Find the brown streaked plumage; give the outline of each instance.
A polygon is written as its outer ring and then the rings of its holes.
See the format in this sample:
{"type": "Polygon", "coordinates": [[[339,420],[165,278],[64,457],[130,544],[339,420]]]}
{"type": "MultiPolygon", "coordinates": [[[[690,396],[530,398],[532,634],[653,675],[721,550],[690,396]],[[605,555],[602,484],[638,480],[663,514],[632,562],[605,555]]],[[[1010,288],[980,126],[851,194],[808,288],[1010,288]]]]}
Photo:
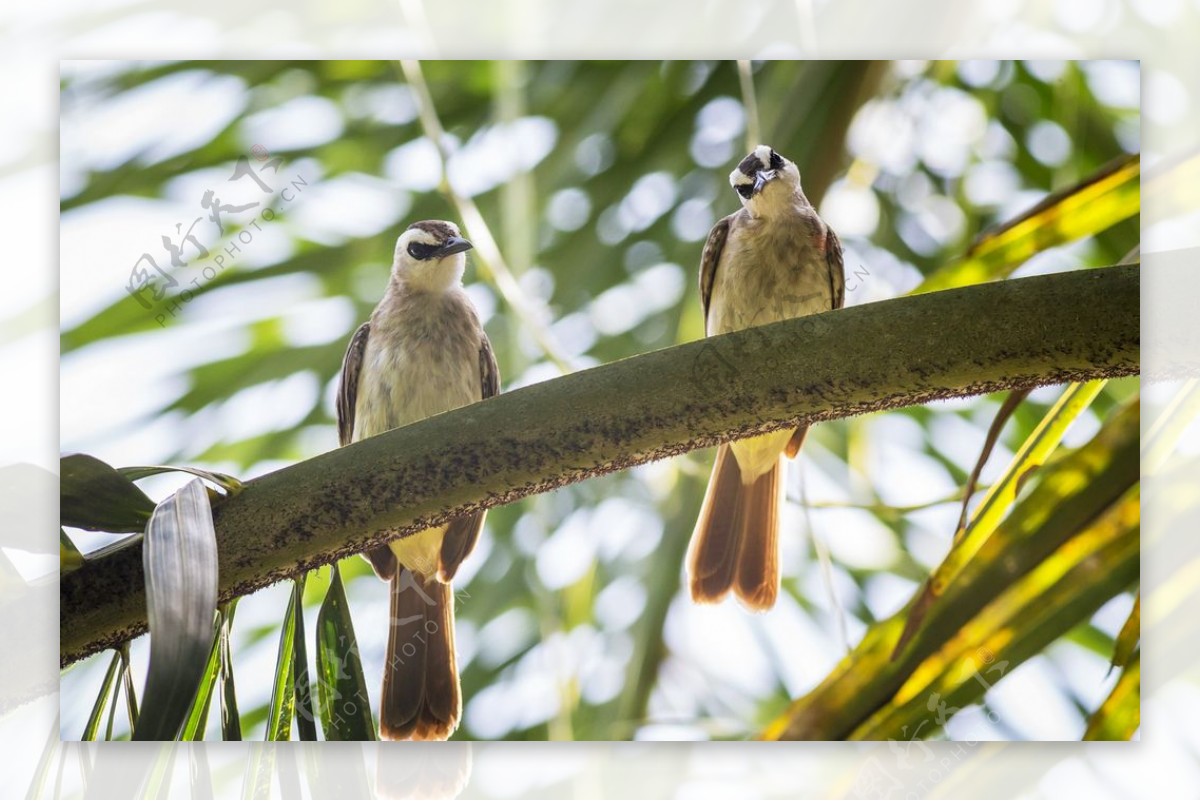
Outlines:
{"type": "MultiPolygon", "coordinates": [[[[353,335],[344,358],[336,405],[340,445],[345,445],[500,393],[500,376],[492,348],[461,283],[468,243],[450,222],[424,221],[412,224],[398,239],[391,280],[384,296],[370,317],[353,335]]],[[[365,553],[378,576],[391,582],[391,618],[380,708],[380,735],[385,739],[447,739],[456,729],[462,710],[454,644],[454,597],[450,582],[477,541],[486,513],[478,512],[394,541],[365,553]]]]}
{"type": "MultiPolygon", "coordinates": [[[[843,307],[844,273],[841,243],[804,196],[796,166],[763,144],[743,159],[729,177],[744,207],[714,224],[702,253],[699,280],[707,336],[843,307]]],[[[760,612],[774,606],[779,586],[778,527],[784,487],[783,455],[793,459],[804,441],[806,427],[734,441],[720,446],[692,539],[688,562],[690,591],[695,602],[718,602],[732,590],[746,608],[760,612]]]]}

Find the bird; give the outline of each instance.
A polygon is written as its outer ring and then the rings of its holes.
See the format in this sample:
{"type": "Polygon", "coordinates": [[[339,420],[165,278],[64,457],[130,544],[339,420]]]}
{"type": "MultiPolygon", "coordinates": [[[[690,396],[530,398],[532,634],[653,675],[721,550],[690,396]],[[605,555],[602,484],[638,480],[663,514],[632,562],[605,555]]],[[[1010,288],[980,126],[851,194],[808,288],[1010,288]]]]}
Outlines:
{"type": "MultiPolygon", "coordinates": [[[[799,168],[768,145],[758,145],[733,169],[729,179],[742,207],[714,224],[702,251],[699,280],[706,337],[779,321],[841,308],[844,303],[843,253],[839,238],[819,215],[802,191],[799,168]]],[[[738,440],[720,445],[688,550],[689,594],[696,603],[717,603],[731,591],[748,611],[763,612],[775,605],[780,583],[778,533],[784,486],[784,455],[794,459],[804,440],[807,426],[738,440]]]]}
{"type": "MultiPolygon", "coordinates": [[[[468,252],[473,246],[450,221],[429,220],[412,223],[397,239],[389,282],[381,301],[351,338],[343,360],[336,402],[340,446],[500,394],[500,375],[493,349],[462,283],[468,252]]],[[[390,626],[383,675],[379,720],[380,739],[445,740],[456,730],[461,714],[461,695],[454,642],[454,597],[451,580],[479,538],[486,512],[479,511],[370,549],[364,554],[379,577],[390,582],[390,626]]]]}

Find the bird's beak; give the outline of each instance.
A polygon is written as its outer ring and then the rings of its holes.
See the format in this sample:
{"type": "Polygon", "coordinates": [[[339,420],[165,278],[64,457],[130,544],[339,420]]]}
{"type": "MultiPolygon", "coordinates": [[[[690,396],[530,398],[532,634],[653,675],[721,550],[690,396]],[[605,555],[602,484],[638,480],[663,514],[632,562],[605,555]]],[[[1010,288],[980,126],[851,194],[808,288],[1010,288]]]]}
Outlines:
{"type": "Polygon", "coordinates": [[[768,182],[775,177],[776,173],[774,170],[768,171],[760,171],[756,174],[752,192],[752,196],[760,193],[768,182]]]}
{"type": "Polygon", "coordinates": [[[436,252],[436,257],[441,258],[466,251],[473,248],[473,244],[464,238],[455,236],[448,239],[436,252]]]}

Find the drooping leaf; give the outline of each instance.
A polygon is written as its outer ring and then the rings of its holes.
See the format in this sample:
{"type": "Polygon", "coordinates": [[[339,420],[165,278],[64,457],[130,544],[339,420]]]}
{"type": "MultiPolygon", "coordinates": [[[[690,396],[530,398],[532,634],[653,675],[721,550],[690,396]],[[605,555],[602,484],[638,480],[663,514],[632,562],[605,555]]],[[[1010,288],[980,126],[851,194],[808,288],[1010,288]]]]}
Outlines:
{"type": "Polygon", "coordinates": [[[1123,669],[1117,682],[1110,694],[1089,720],[1083,738],[1088,741],[1111,740],[1130,740],[1140,725],[1140,654],[1135,654],[1123,669]]]}
{"type": "Polygon", "coordinates": [[[128,664],[126,660],[122,658],[118,648],[117,654],[120,664],[118,670],[117,681],[119,686],[117,690],[113,693],[109,707],[104,740],[109,741],[113,740],[114,727],[116,716],[116,712],[122,689],[128,689],[124,679],[128,671],[128,664]]]}
{"type": "Polygon", "coordinates": [[[238,741],[242,740],[240,717],[237,701],[230,645],[230,631],[238,599],[234,599],[220,608],[223,619],[219,634],[220,654],[221,695],[220,700],[222,731],[222,738],[226,741],[238,741]]]}
{"type": "Polygon", "coordinates": [[[130,480],[102,461],[86,454],[70,454],[60,460],[60,518],[62,526],[117,533],[142,532],[155,509],[155,503],[130,480]]]}
{"type": "Polygon", "coordinates": [[[217,548],[209,499],[203,483],[197,478],[163,501],[155,511],[147,528],[143,556],[150,637],[150,659],[142,712],[133,736],[137,740],[174,740],[186,718],[204,671],[213,634],[217,596],[217,548]]]}
{"type": "Polygon", "coordinates": [[[1140,495],[1135,487],[1077,535],[999,596],[916,669],[890,701],[851,734],[849,739],[886,739],[918,734],[929,736],[960,708],[976,701],[1023,662],[1093,614],[1104,603],[1127,589],[1138,573],[1140,495]]]}
{"type": "MultiPolygon", "coordinates": [[[[997,591],[1008,581],[1037,564],[1098,512],[1123,494],[1138,479],[1137,438],[1140,404],[1134,403],[1125,406],[1112,416],[1105,427],[1084,447],[1067,454],[1046,471],[1037,487],[995,530],[929,604],[923,630],[914,632],[914,638],[947,636],[961,617],[956,608],[968,594],[983,595],[997,591]],[[941,633],[925,630],[941,625],[941,633]]],[[[949,555],[935,573],[951,560],[949,555]]]]}
{"type": "Polygon", "coordinates": [[[970,498],[974,494],[979,477],[993,450],[1003,426],[1029,394],[1029,389],[1011,391],[1001,406],[988,430],[981,453],[969,477],[964,491],[959,521],[955,534],[955,540],[966,529],[970,498]]]}
{"type": "Polygon", "coordinates": [[[295,622],[297,603],[296,593],[292,592],[282,624],[271,698],[268,708],[268,718],[266,730],[266,741],[285,741],[290,739],[292,717],[294,713],[295,694],[294,673],[294,646],[296,629],[295,622]]]}
{"type": "Polygon", "coordinates": [[[919,293],[943,290],[1006,277],[1024,262],[1041,251],[1098,233],[1140,212],[1140,156],[1134,154],[1117,158],[1078,184],[1053,192],[1027,212],[980,237],[962,260],[949,264],[930,275],[913,293],[919,293]]]}
{"type": "Polygon", "coordinates": [[[951,550],[923,586],[907,620],[905,628],[896,645],[897,654],[904,648],[922,623],[930,608],[969,561],[976,555],[996,529],[1005,514],[1015,501],[1025,481],[1042,466],[1059,444],[1070,425],[1093,401],[1105,384],[1103,380],[1069,385],[1035,430],[1029,436],[1015,455],[1003,474],[990,488],[966,527],[957,532],[951,550]]]}
{"type": "Polygon", "coordinates": [[[76,547],[64,530],[60,529],[60,573],[65,574],[77,569],[83,565],[84,561],[84,557],[76,547]]]}
{"type": "Polygon", "coordinates": [[[339,568],[336,564],[332,567],[330,585],[318,615],[317,624],[317,670],[319,712],[325,740],[376,740],[366,684],[351,617],[339,568]]]}
{"type": "Polygon", "coordinates": [[[303,596],[306,577],[302,576],[293,582],[294,628],[293,667],[295,707],[298,735],[302,741],[317,741],[315,718],[312,700],[312,689],[309,672],[303,611],[303,596]]]}
{"type": "Polygon", "coordinates": [[[132,673],[132,665],[130,656],[129,643],[125,642],[120,645],[118,649],[122,662],[121,675],[129,725],[131,731],[135,731],[139,720],[139,712],[137,698],[134,687],[132,673]]]}
{"type": "Polygon", "coordinates": [[[88,562],[101,560],[110,556],[117,552],[133,546],[144,539],[144,534],[140,532],[122,538],[108,544],[88,553],[84,558],[88,562]]]}
{"type": "Polygon", "coordinates": [[[197,692],[179,737],[183,741],[191,741],[203,738],[214,689],[219,679],[220,667],[220,641],[223,622],[221,613],[218,609],[216,627],[209,653],[197,692]]]}
{"type": "Polygon", "coordinates": [[[121,662],[120,654],[114,651],[99,692],[81,737],[82,741],[94,741],[98,733],[101,718],[111,695],[115,690],[118,668],[121,662]]]}
{"type": "MultiPolygon", "coordinates": [[[[811,692],[798,700],[763,732],[766,739],[841,739],[848,736],[878,710],[890,702],[928,658],[944,647],[995,599],[1049,559],[1060,548],[1134,487],[1138,479],[1139,404],[1132,402],[1117,410],[1089,442],[1045,468],[1037,485],[1014,508],[995,533],[957,575],[947,591],[928,608],[926,620],[905,648],[897,650],[896,644],[923,592],[919,591],[900,612],[871,626],[852,652],[811,692]]],[[[1137,541],[1133,539],[1135,568],[1137,541]]],[[[1114,593],[1126,589],[1127,581],[1114,593]]]]}
{"type": "Polygon", "coordinates": [[[1119,633],[1116,640],[1112,661],[1112,665],[1116,667],[1124,667],[1129,664],[1138,648],[1140,640],[1140,592],[1135,598],[1134,604],[1130,614],[1119,633]]]}
{"type": "Polygon", "coordinates": [[[207,480],[221,487],[229,494],[236,494],[244,488],[242,482],[235,478],[223,473],[187,466],[165,466],[154,465],[150,466],[135,466],[119,468],[118,473],[132,481],[169,472],[184,472],[207,480]]]}

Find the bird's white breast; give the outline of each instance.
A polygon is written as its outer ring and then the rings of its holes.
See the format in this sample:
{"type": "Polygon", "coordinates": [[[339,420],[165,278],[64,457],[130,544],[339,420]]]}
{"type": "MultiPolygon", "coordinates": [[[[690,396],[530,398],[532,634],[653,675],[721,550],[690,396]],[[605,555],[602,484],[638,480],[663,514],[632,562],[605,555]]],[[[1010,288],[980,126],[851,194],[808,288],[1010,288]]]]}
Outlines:
{"type": "Polygon", "coordinates": [[[354,439],[370,436],[478,401],[482,396],[479,354],[480,334],[473,316],[463,317],[461,304],[443,304],[435,297],[421,302],[406,303],[394,314],[373,318],[372,330],[366,347],[358,391],[354,439]]]}
{"type": "Polygon", "coordinates": [[[821,224],[804,214],[793,218],[758,222],[753,226],[736,224],[732,226],[715,272],[706,325],[707,335],[724,333],[830,310],[833,302],[828,266],[824,250],[816,247],[813,226],[821,224]]]}

